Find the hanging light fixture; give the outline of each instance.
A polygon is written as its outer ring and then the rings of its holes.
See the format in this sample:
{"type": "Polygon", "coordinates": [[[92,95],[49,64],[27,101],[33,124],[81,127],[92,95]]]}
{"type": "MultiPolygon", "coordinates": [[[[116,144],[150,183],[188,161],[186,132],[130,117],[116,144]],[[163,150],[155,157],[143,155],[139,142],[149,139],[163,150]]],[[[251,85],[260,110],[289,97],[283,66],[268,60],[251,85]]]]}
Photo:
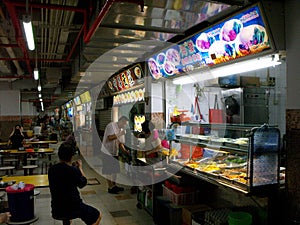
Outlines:
{"type": "Polygon", "coordinates": [[[39,79],[39,71],[37,67],[37,50],[36,52],[36,58],[35,62],[34,75],[34,79],[37,80],[39,79]]]}
{"type": "Polygon", "coordinates": [[[37,80],[39,79],[39,72],[38,68],[34,68],[34,79],[37,80]]]}
{"type": "Polygon", "coordinates": [[[32,51],[33,50],[35,49],[35,45],[34,40],[33,31],[31,17],[28,13],[28,0],[26,0],[26,15],[23,15],[22,21],[25,34],[28,47],[28,49],[32,51]]]}
{"type": "Polygon", "coordinates": [[[23,18],[22,22],[23,24],[25,34],[28,47],[28,49],[32,51],[33,50],[35,49],[35,46],[33,34],[33,30],[32,26],[31,17],[28,15],[24,15],[23,18]]]}
{"type": "Polygon", "coordinates": [[[42,88],[41,87],[40,81],[39,80],[37,88],[39,92],[40,92],[42,88]]]}

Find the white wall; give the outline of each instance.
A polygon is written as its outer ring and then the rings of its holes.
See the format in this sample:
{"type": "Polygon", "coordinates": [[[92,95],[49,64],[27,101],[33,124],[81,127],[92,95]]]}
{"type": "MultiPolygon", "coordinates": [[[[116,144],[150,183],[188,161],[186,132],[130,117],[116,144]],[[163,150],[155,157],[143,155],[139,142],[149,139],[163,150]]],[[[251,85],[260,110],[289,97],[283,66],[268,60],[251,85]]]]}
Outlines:
{"type": "Polygon", "coordinates": [[[18,90],[4,90],[6,91],[0,90],[0,115],[3,116],[8,116],[21,115],[20,106],[20,91],[18,90]]]}
{"type": "Polygon", "coordinates": [[[300,23],[299,16],[300,0],[287,0],[286,3],[286,11],[285,16],[286,22],[285,20],[286,26],[286,38],[287,60],[287,101],[287,109],[300,109],[300,103],[299,99],[300,93],[300,65],[299,60],[300,44],[299,46],[300,40],[300,35],[299,31],[300,23]]]}
{"type": "Polygon", "coordinates": [[[37,110],[36,112],[36,107],[32,105],[34,104],[31,102],[22,102],[21,105],[21,113],[24,117],[25,115],[28,116],[26,115],[30,116],[34,116],[38,114],[37,110]]]}
{"type": "Polygon", "coordinates": [[[161,82],[157,82],[159,83],[152,83],[151,88],[151,101],[152,113],[159,112],[164,112],[164,108],[163,104],[164,100],[163,87],[162,88],[163,83],[161,82]]]}

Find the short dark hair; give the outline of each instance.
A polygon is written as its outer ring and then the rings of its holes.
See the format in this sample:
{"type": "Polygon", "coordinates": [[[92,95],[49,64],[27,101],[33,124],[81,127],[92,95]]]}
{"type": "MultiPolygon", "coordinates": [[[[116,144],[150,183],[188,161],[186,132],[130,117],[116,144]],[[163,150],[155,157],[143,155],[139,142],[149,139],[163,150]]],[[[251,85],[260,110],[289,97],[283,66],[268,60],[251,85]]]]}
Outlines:
{"type": "Polygon", "coordinates": [[[118,121],[129,121],[128,117],[124,116],[121,116],[118,121]]]}
{"type": "Polygon", "coordinates": [[[15,129],[13,134],[16,135],[21,135],[21,131],[19,129],[15,129]]]}
{"type": "Polygon", "coordinates": [[[67,162],[71,161],[72,157],[74,154],[73,148],[71,144],[67,142],[63,142],[60,146],[58,150],[58,156],[60,160],[67,161],[67,162]]]}

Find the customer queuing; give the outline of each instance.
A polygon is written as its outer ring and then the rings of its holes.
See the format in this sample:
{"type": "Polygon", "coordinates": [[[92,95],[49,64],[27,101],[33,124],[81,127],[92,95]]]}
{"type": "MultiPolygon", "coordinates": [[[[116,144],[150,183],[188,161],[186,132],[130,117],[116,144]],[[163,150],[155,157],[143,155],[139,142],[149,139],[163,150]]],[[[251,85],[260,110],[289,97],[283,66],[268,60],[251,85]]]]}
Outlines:
{"type": "Polygon", "coordinates": [[[84,203],[80,196],[78,188],[82,188],[87,185],[87,178],[86,178],[82,168],[82,161],[80,160],[76,161],[72,163],[73,154],[74,154],[72,146],[68,143],[64,142],[60,146],[58,150],[58,155],[60,162],[56,164],[49,168],[48,175],[51,198],[52,217],[56,219],[66,219],[71,220],[76,218],[80,218],[82,220],[88,225],[99,225],[101,218],[101,214],[98,209],[84,203]]]}
{"type": "Polygon", "coordinates": [[[102,145],[101,150],[104,153],[102,158],[103,166],[102,172],[106,177],[107,182],[108,186],[108,193],[115,194],[119,193],[125,189],[116,185],[117,174],[120,172],[120,167],[118,159],[120,150],[124,152],[125,154],[129,154],[129,151],[124,147],[125,139],[125,128],[127,125],[129,120],[126,116],[121,116],[117,122],[111,122],[107,125],[104,133],[102,145]]]}

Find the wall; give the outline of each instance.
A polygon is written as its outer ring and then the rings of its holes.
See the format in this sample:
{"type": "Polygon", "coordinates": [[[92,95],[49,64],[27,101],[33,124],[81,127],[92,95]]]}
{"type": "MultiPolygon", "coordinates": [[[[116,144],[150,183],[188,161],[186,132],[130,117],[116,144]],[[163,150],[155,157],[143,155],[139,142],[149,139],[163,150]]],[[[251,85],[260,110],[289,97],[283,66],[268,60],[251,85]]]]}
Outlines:
{"type": "Polygon", "coordinates": [[[287,136],[286,155],[287,201],[285,205],[287,209],[290,224],[300,224],[300,185],[299,181],[300,165],[300,100],[299,102],[300,90],[299,86],[300,82],[300,75],[299,77],[300,69],[299,56],[300,48],[299,44],[300,40],[300,35],[299,31],[300,23],[299,16],[300,0],[289,0],[285,2],[285,24],[287,59],[287,101],[286,105],[287,109],[286,113],[287,127],[287,136]]]}
{"type": "Polygon", "coordinates": [[[20,110],[20,91],[18,90],[8,90],[2,91],[1,89],[0,94],[0,115],[3,116],[7,116],[20,115],[21,111],[20,110]]]}

